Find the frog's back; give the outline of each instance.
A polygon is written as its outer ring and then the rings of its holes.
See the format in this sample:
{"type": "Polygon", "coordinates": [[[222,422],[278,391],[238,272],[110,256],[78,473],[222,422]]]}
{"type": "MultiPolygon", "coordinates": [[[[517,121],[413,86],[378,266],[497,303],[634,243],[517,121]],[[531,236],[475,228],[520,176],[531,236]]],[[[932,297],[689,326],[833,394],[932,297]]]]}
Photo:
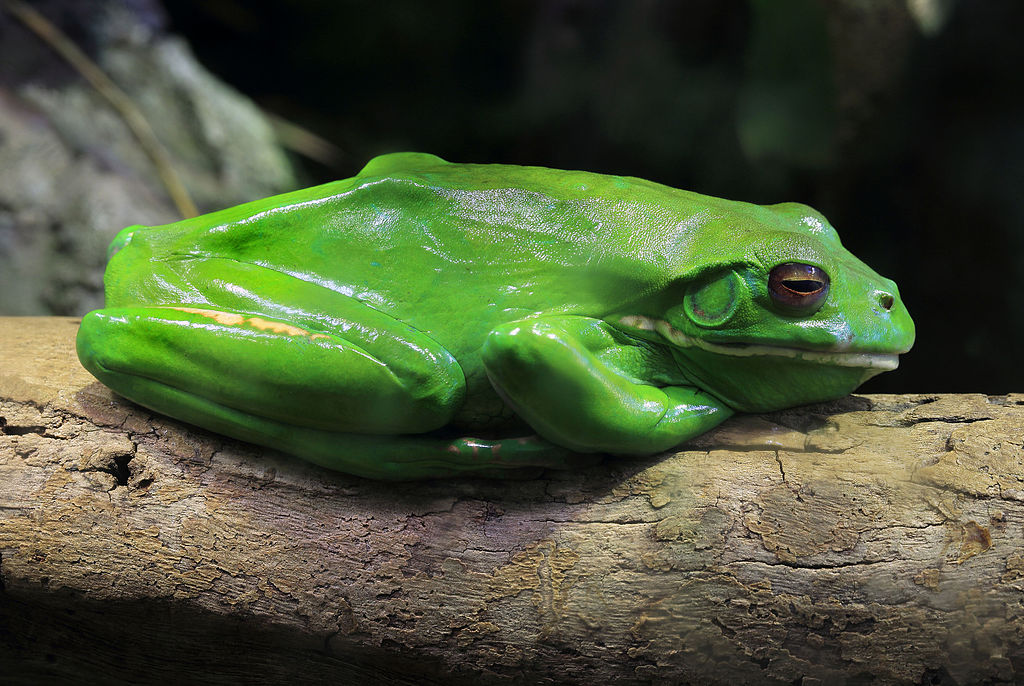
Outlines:
{"type": "Polygon", "coordinates": [[[375,158],[355,177],[258,201],[138,233],[127,251],[135,259],[116,257],[108,270],[108,304],[118,302],[118,283],[131,284],[138,277],[125,273],[147,261],[230,260],[269,269],[355,298],[435,336],[445,346],[474,349],[494,324],[552,311],[602,317],[661,288],[679,274],[699,225],[715,215],[736,214],[736,206],[757,207],[709,198],[638,179],[581,172],[506,165],[451,164],[431,155],[403,153],[375,158]]]}
{"type": "Polygon", "coordinates": [[[546,168],[490,164],[452,164],[430,154],[400,153],[376,157],[355,177],[254,202],[160,228],[166,232],[161,240],[168,252],[222,256],[258,264],[315,269],[322,275],[359,266],[356,256],[365,249],[378,253],[413,251],[422,256],[413,266],[468,264],[481,267],[494,260],[508,270],[526,262],[535,271],[538,265],[552,263],[567,267],[626,257],[633,262],[648,263],[656,259],[650,237],[660,228],[673,235],[680,213],[664,211],[670,207],[680,208],[681,196],[702,197],[639,179],[546,168]]]}

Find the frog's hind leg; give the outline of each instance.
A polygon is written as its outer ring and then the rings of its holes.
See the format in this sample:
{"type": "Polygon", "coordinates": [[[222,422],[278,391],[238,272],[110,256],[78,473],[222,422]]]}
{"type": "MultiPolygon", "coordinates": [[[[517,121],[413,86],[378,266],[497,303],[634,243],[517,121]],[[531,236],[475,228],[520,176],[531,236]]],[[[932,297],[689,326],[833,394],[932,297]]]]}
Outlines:
{"type": "Polygon", "coordinates": [[[268,421],[328,431],[387,434],[426,432],[447,424],[461,403],[466,389],[461,367],[445,349],[418,331],[396,321],[378,322],[377,337],[407,343],[407,349],[416,353],[394,361],[377,357],[364,345],[346,339],[343,332],[315,332],[287,322],[230,311],[186,306],[143,306],[101,310],[85,315],[78,336],[78,353],[84,366],[114,391],[152,409],[183,419],[189,397],[209,401],[208,410],[222,413],[222,417],[191,416],[186,420],[221,432],[231,413],[226,408],[268,421]],[[175,389],[175,393],[161,392],[163,388],[175,389]]]}
{"type": "Polygon", "coordinates": [[[461,438],[454,439],[430,434],[385,436],[340,432],[280,421],[237,409],[169,383],[139,375],[111,372],[97,366],[96,357],[86,356],[90,370],[118,392],[150,408],[212,431],[287,452],[328,468],[368,478],[392,480],[408,480],[463,475],[521,478],[534,476],[544,468],[569,468],[592,462],[594,456],[579,456],[534,436],[500,440],[461,438]]]}

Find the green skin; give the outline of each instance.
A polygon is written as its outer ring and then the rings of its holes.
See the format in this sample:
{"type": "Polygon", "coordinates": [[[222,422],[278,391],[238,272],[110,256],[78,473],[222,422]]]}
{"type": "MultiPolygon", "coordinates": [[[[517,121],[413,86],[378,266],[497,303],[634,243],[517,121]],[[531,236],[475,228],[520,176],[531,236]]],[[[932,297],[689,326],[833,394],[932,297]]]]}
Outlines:
{"type": "Polygon", "coordinates": [[[707,431],[734,413],[765,411],[841,397],[878,372],[893,368],[913,343],[914,327],[894,285],[844,250],[835,231],[819,213],[798,203],[760,206],[708,197],[633,178],[520,166],[452,164],[430,155],[405,153],[376,157],[355,177],[158,227],[128,227],[115,238],[105,278],[107,307],[86,315],[78,335],[78,354],[84,366],[108,387],[141,405],[216,432],[293,453],[326,467],[377,479],[414,479],[467,473],[518,476],[526,468],[576,466],[586,453],[653,454],[707,431]],[[832,279],[825,298],[815,310],[795,312],[774,301],[767,282],[773,266],[793,262],[818,266],[832,279]]]}

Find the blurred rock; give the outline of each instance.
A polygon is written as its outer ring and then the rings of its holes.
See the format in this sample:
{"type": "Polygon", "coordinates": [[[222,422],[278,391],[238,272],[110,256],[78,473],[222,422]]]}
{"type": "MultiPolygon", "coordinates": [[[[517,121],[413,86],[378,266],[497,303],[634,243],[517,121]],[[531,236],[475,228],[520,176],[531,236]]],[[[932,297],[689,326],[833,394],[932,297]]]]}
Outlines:
{"type": "MultiPolygon", "coordinates": [[[[132,224],[163,224],[180,218],[145,151],[111,105],[42,40],[9,14],[0,13],[0,174],[0,314],[81,314],[102,304],[102,276],[107,242],[123,227],[132,224]]],[[[161,8],[154,0],[67,2],[35,2],[34,7],[63,30],[129,95],[161,140],[200,211],[211,211],[296,187],[293,169],[263,115],[249,100],[216,79],[198,63],[183,40],[166,32],[161,8]]]]}

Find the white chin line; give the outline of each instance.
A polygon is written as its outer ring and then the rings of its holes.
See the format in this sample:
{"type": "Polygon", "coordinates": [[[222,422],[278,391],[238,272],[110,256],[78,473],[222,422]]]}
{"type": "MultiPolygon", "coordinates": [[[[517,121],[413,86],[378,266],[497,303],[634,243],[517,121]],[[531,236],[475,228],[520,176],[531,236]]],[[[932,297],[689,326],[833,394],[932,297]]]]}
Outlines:
{"type": "Polygon", "coordinates": [[[673,344],[680,347],[698,348],[717,354],[739,357],[770,356],[781,357],[834,366],[874,369],[881,371],[891,371],[898,367],[900,357],[896,354],[872,353],[857,353],[826,351],[813,351],[779,346],[761,345],[725,345],[713,343],[689,336],[671,326],[667,321],[648,318],[638,315],[621,317],[620,323],[626,326],[646,331],[656,331],[673,344]]]}

